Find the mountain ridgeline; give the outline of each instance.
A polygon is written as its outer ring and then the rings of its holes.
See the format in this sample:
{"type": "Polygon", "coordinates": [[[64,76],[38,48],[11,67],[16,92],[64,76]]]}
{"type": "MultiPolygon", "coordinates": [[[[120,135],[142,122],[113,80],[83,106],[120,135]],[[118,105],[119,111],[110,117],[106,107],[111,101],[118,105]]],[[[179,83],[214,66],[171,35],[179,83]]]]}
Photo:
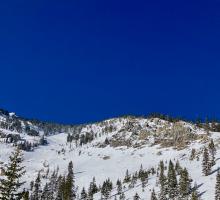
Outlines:
{"type": "Polygon", "coordinates": [[[142,199],[146,200],[167,199],[177,200],[184,199],[213,199],[214,194],[220,199],[219,169],[220,157],[219,149],[220,145],[219,135],[220,131],[220,123],[215,120],[197,120],[193,122],[158,114],[152,114],[146,117],[126,116],[110,119],[94,123],[79,125],[66,125],[22,118],[13,113],[0,109],[0,145],[1,149],[0,158],[0,192],[5,190],[11,184],[16,192],[10,191],[6,193],[2,192],[3,196],[7,196],[7,200],[17,195],[21,195],[23,199],[38,200],[48,200],[59,199],[63,200],[78,199],[91,200],[124,199],[142,199]],[[11,170],[16,163],[15,177],[21,176],[23,181],[15,179],[11,181],[11,170]],[[216,194],[210,185],[215,185],[215,177],[217,177],[216,194]],[[16,149],[11,157],[7,156],[16,149]],[[26,170],[24,174],[22,170],[24,166],[26,170]],[[25,159],[21,158],[23,153],[25,159]]]}
{"type": "Polygon", "coordinates": [[[66,125],[25,118],[17,116],[15,113],[11,113],[4,109],[0,109],[0,135],[1,141],[8,143],[12,143],[21,147],[21,149],[28,151],[32,150],[39,145],[44,145],[48,144],[46,137],[49,136],[61,133],[67,133],[67,142],[75,142],[76,145],[82,145],[91,142],[95,138],[99,137],[104,134],[107,136],[104,143],[96,144],[100,147],[105,147],[106,145],[110,145],[114,147],[123,146],[134,146],[138,147],[144,145],[153,135],[154,143],[159,144],[163,146],[174,146],[180,148],[185,146],[195,139],[205,139],[204,135],[198,135],[194,133],[199,129],[205,130],[206,132],[213,131],[217,132],[220,131],[220,123],[213,121],[207,121],[198,120],[194,122],[185,121],[180,118],[175,118],[165,115],[155,113],[145,117],[125,116],[111,119],[96,123],[79,125],[66,125]],[[108,133],[113,133],[117,133],[108,138],[108,133]],[[35,140],[29,140],[30,137],[35,138],[35,140]]]}

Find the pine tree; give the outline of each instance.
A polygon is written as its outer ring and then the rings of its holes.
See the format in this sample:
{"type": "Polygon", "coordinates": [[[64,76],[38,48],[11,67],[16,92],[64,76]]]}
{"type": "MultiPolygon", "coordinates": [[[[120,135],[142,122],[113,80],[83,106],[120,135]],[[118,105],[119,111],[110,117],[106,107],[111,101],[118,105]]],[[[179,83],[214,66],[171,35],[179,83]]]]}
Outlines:
{"type": "Polygon", "coordinates": [[[191,195],[191,200],[199,200],[198,193],[195,191],[193,191],[191,195]]]}
{"type": "Polygon", "coordinates": [[[20,187],[25,183],[20,181],[20,180],[25,173],[24,167],[22,166],[23,158],[21,151],[17,148],[10,156],[8,165],[6,166],[5,173],[5,178],[0,180],[0,199],[3,200],[8,200],[21,199],[23,194],[22,192],[19,192],[20,187]]]}
{"type": "Polygon", "coordinates": [[[140,198],[137,192],[133,198],[133,200],[139,200],[140,198]]]}
{"type": "Polygon", "coordinates": [[[81,200],[86,200],[87,198],[87,194],[84,187],[83,188],[81,194],[81,200]]]}
{"type": "Polygon", "coordinates": [[[93,180],[90,184],[88,192],[88,197],[90,200],[93,199],[93,195],[98,192],[98,186],[97,188],[95,177],[93,177],[93,180]]]}
{"type": "Polygon", "coordinates": [[[116,184],[117,186],[117,193],[120,195],[122,192],[122,184],[120,180],[118,179],[116,184]]]}
{"type": "Polygon", "coordinates": [[[191,186],[188,172],[186,168],[185,168],[181,171],[180,175],[179,186],[179,193],[181,197],[184,197],[188,195],[191,189],[191,186]]]}
{"type": "Polygon", "coordinates": [[[49,191],[50,193],[49,188],[47,183],[46,183],[43,190],[41,197],[41,200],[48,200],[49,198],[48,199],[49,195],[49,191]]]}
{"type": "Polygon", "coordinates": [[[194,183],[194,185],[192,189],[190,190],[192,190],[191,193],[190,200],[199,200],[199,197],[197,189],[198,189],[197,183],[194,183]]]}
{"type": "Polygon", "coordinates": [[[209,144],[209,151],[211,155],[211,162],[210,160],[211,166],[213,166],[215,165],[215,160],[216,150],[215,145],[213,140],[212,138],[209,144]]]}
{"type": "Polygon", "coordinates": [[[35,181],[34,185],[34,189],[31,200],[39,200],[41,195],[41,191],[42,193],[41,188],[41,184],[40,173],[38,173],[38,175],[35,181]]]}
{"type": "Polygon", "coordinates": [[[143,167],[141,163],[140,169],[138,173],[138,178],[141,178],[143,174],[143,167]]]}
{"type": "Polygon", "coordinates": [[[191,161],[195,159],[196,155],[196,150],[193,148],[191,151],[190,159],[191,161]]]}
{"type": "Polygon", "coordinates": [[[23,191],[23,200],[29,200],[29,192],[27,191],[23,191]]]}
{"type": "Polygon", "coordinates": [[[170,199],[174,199],[176,197],[178,189],[178,187],[176,175],[174,168],[174,166],[171,160],[170,160],[169,164],[168,175],[168,191],[169,197],[170,199]]]}
{"type": "Polygon", "coordinates": [[[64,177],[60,176],[59,175],[58,182],[58,189],[57,194],[55,199],[58,200],[64,200],[66,197],[66,193],[65,195],[66,187],[65,189],[66,184],[65,175],[64,177]]]}
{"type": "Polygon", "coordinates": [[[215,200],[220,200],[220,172],[218,172],[216,178],[215,194],[215,200]]]}
{"type": "Polygon", "coordinates": [[[181,175],[180,174],[182,170],[181,166],[180,165],[179,160],[177,160],[175,167],[175,168],[177,175],[181,175]]]}
{"type": "Polygon", "coordinates": [[[31,181],[30,184],[30,189],[32,192],[34,185],[34,181],[31,181]]]}
{"type": "Polygon", "coordinates": [[[163,161],[160,161],[159,168],[159,182],[160,188],[159,199],[162,200],[166,200],[167,198],[166,199],[167,189],[167,179],[164,173],[165,168],[164,163],[163,161]]]}
{"type": "Polygon", "coordinates": [[[68,166],[68,174],[66,180],[66,190],[67,200],[74,200],[76,196],[75,191],[75,185],[74,178],[73,165],[72,161],[71,161],[68,166]]]}
{"type": "Polygon", "coordinates": [[[122,192],[119,197],[119,200],[125,200],[125,196],[123,192],[122,192]]]}
{"type": "Polygon", "coordinates": [[[56,171],[54,170],[50,178],[48,185],[47,184],[48,189],[47,196],[47,200],[54,200],[55,198],[55,193],[58,189],[58,185],[57,181],[58,171],[56,171]]]}
{"type": "Polygon", "coordinates": [[[128,170],[126,170],[126,174],[124,179],[124,183],[126,183],[130,182],[131,178],[130,174],[129,174],[128,170]]]}
{"type": "Polygon", "coordinates": [[[160,190],[159,196],[159,200],[167,200],[167,198],[164,190],[160,190]]]}
{"type": "Polygon", "coordinates": [[[209,155],[207,148],[205,146],[203,153],[202,169],[203,174],[206,176],[208,176],[210,173],[211,169],[209,155]]]}
{"type": "Polygon", "coordinates": [[[166,181],[166,177],[164,173],[165,167],[164,166],[164,162],[162,161],[160,161],[159,168],[160,171],[159,178],[160,189],[164,191],[165,191],[166,181]]]}
{"type": "Polygon", "coordinates": [[[108,199],[109,195],[110,197],[111,186],[112,185],[110,185],[108,180],[104,181],[104,182],[101,189],[101,193],[103,198],[101,199],[108,199]]]}
{"type": "Polygon", "coordinates": [[[155,190],[153,189],[151,196],[151,200],[157,200],[156,193],[155,195],[155,190]]]}

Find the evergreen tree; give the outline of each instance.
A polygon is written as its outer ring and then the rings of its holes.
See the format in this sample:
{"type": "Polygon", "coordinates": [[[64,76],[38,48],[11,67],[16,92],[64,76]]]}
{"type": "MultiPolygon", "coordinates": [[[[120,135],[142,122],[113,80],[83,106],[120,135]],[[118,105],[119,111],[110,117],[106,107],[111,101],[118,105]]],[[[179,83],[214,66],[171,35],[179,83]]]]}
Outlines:
{"type": "Polygon", "coordinates": [[[146,182],[147,184],[146,180],[147,180],[146,176],[142,176],[141,178],[142,190],[143,192],[145,187],[146,187],[146,182]]]}
{"type": "Polygon", "coordinates": [[[27,191],[23,191],[23,200],[29,200],[29,192],[27,191]]]}
{"type": "Polygon", "coordinates": [[[57,181],[58,171],[56,171],[54,170],[51,176],[47,187],[48,187],[47,200],[54,200],[55,198],[55,194],[58,189],[58,183],[57,181]]]}
{"type": "Polygon", "coordinates": [[[197,191],[198,187],[196,183],[195,183],[193,188],[192,189],[190,200],[199,200],[199,196],[197,191]]]}
{"type": "Polygon", "coordinates": [[[117,186],[117,193],[120,195],[122,192],[122,184],[120,180],[118,179],[116,184],[117,186]]]}
{"type": "Polygon", "coordinates": [[[41,197],[41,200],[48,200],[49,198],[48,199],[49,195],[49,191],[50,193],[49,188],[47,183],[46,183],[43,190],[41,197]]]}
{"type": "Polygon", "coordinates": [[[31,181],[30,184],[30,189],[32,192],[34,185],[34,181],[31,181]]]}
{"type": "Polygon", "coordinates": [[[188,195],[191,189],[191,186],[188,172],[186,168],[185,168],[181,171],[180,175],[179,186],[179,193],[181,197],[184,197],[188,195]]]}
{"type": "Polygon", "coordinates": [[[176,175],[175,171],[174,166],[171,160],[170,160],[169,164],[168,175],[168,191],[169,197],[170,199],[174,199],[176,196],[178,192],[178,187],[176,175]]]}
{"type": "Polygon", "coordinates": [[[134,187],[136,183],[136,179],[134,175],[133,175],[131,179],[131,181],[129,185],[129,188],[134,188],[134,187]]]}
{"type": "Polygon", "coordinates": [[[195,191],[193,191],[191,195],[191,200],[199,200],[198,193],[195,191]]]}
{"type": "Polygon", "coordinates": [[[68,174],[66,180],[66,194],[67,200],[74,200],[76,196],[75,191],[74,175],[73,169],[73,165],[72,161],[71,161],[68,166],[68,174]]]}
{"type": "Polygon", "coordinates": [[[181,167],[178,159],[175,166],[175,168],[177,175],[181,175],[180,174],[182,170],[182,167],[181,167]]]}
{"type": "Polygon", "coordinates": [[[13,200],[15,199],[20,200],[22,197],[23,193],[21,192],[19,192],[20,187],[25,183],[20,181],[20,180],[25,173],[24,167],[22,166],[23,158],[21,151],[17,148],[10,156],[9,158],[9,162],[6,167],[5,172],[5,178],[1,179],[0,182],[0,200],[13,200]]]}
{"type": "Polygon", "coordinates": [[[196,150],[193,148],[191,151],[190,159],[191,161],[195,159],[196,155],[196,150]]]}
{"type": "Polygon", "coordinates": [[[216,178],[215,194],[215,200],[220,200],[220,172],[218,172],[216,178]]]}
{"type": "Polygon", "coordinates": [[[125,196],[123,192],[122,192],[119,197],[119,200],[125,200],[125,196]]]}
{"type": "Polygon", "coordinates": [[[65,193],[66,189],[65,186],[66,188],[66,184],[65,175],[64,177],[60,176],[59,175],[58,182],[58,189],[57,194],[55,199],[58,200],[62,200],[66,199],[66,191],[65,193]]]}
{"type": "Polygon", "coordinates": [[[138,178],[141,178],[143,174],[143,170],[144,172],[143,167],[141,163],[140,169],[138,173],[138,178]]]}
{"type": "Polygon", "coordinates": [[[102,198],[104,199],[108,199],[109,195],[110,197],[110,191],[111,193],[112,186],[109,180],[108,180],[104,181],[104,182],[101,189],[102,198]]]}
{"type": "Polygon", "coordinates": [[[89,199],[93,199],[93,195],[98,192],[98,186],[97,188],[95,177],[93,177],[93,180],[90,184],[88,192],[88,197],[89,199]]]}
{"type": "Polygon", "coordinates": [[[155,190],[153,189],[151,196],[151,200],[157,200],[156,193],[155,195],[155,190]]]}
{"type": "Polygon", "coordinates": [[[133,200],[139,200],[140,198],[137,192],[133,198],[133,200]]]}
{"type": "Polygon", "coordinates": [[[167,198],[164,190],[160,190],[159,196],[159,200],[167,200],[167,198]]]}
{"type": "Polygon", "coordinates": [[[124,183],[126,183],[130,182],[131,178],[130,174],[129,174],[128,170],[126,170],[126,174],[124,179],[124,183]]]}
{"type": "Polygon", "coordinates": [[[81,200],[86,200],[87,198],[87,194],[84,187],[83,188],[81,194],[81,200]]]}
{"type": "Polygon", "coordinates": [[[203,174],[206,176],[208,176],[210,173],[211,169],[209,155],[207,148],[205,146],[203,153],[202,169],[203,174]]]}
{"type": "Polygon", "coordinates": [[[209,144],[209,151],[211,155],[211,161],[210,162],[211,166],[214,166],[215,164],[215,160],[216,150],[215,145],[213,140],[212,138],[209,144]]]}
{"type": "Polygon", "coordinates": [[[164,166],[164,162],[162,161],[160,161],[159,168],[160,171],[159,178],[160,189],[164,191],[165,193],[166,181],[166,177],[164,173],[165,167],[164,166]]]}
{"type": "Polygon", "coordinates": [[[31,200],[39,200],[41,195],[41,191],[42,193],[41,188],[41,184],[40,173],[38,173],[38,175],[35,181],[34,185],[34,189],[31,200]]]}

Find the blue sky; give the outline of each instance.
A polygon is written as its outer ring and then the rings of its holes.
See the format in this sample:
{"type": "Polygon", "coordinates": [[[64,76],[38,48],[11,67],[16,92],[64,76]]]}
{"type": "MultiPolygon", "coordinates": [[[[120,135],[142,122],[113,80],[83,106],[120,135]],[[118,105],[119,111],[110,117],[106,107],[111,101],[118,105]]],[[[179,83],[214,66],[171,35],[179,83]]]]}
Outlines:
{"type": "Polygon", "coordinates": [[[131,1],[127,0],[95,1],[49,1],[45,0],[31,1],[0,1],[0,67],[1,73],[0,82],[1,88],[0,107],[13,111],[21,116],[65,123],[81,123],[100,120],[126,114],[145,115],[152,112],[159,112],[189,118],[204,117],[208,116],[220,118],[220,94],[219,90],[220,82],[219,76],[220,72],[220,1],[131,1]]]}

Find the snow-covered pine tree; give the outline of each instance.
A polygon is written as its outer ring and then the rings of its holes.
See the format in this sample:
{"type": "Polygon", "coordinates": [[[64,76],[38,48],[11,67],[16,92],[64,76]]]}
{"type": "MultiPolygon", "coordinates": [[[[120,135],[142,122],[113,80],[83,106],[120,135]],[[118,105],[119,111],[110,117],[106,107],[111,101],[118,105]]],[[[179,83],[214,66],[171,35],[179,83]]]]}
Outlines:
{"type": "Polygon", "coordinates": [[[180,175],[179,186],[179,193],[180,197],[186,197],[189,193],[191,189],[191,185],[189,176],[188,172],[186,168],[185,168],[181,171],[180,175]]]}
{"type": "Polygon", "coordinates": [[[66,187],[66,183],[65,176],[61,177],[63,176],[59,176],[58,179],[58,188],[55,200],[64,200],[66,196],[65,193],[66,188],[64,187],[66,187]]]}
{"type": "Polygon", "coordinates": [[[125,200],[125,196],[123,192],[122,192],[119,197],[119,200],[125,200]]]}
{"type": "Polygon", "coordinates": [[[205,146],[203,153],[202,167],[202,171],[205,176],[208,176],[210,174],[211,168],[210,164],[209,153],[206,147],[205,146]]]}
{"type": "Polygon", "coordinates": [[[181,167],[178,159],[175,166],[175,168],[177,175],[181,175],[180,174],[182,170],[182,167],[181,167]]]}
{"type": "Polygon", "coordinates": [[[48,187],[47,200],[54,200],[56,196],[56,192],[58,189],[58,185],[57,181],[58,171],[56,171],[54,170],[50,178],[48,185],[48,187]]]}
{"type": "Polygon", "coordinates": [[[168,177],[168,191],[169,197],[170,199],[174,199],[178,194],[178,188],[177,179],[173,163],[170,159],[168,173],[167,179],[168,177]]]}
{"type": "Polygon", "coordinates": [[[124,183],[126,183],[130,182],[131,178],[131,177],[128,170],[126,170],[126,174],[124,179],[124,183]]]}
{"type": "Polygon", "coordinates": [[[191,199],[189,200],[199,200],[198,193],[195,191],[193,191],[191,195],[191,199]]]}
{"type": "Polygon", "coordinates": [[[120,180],[118,179],[116,183],[117,187],[117,193],[120,195],[122,192],[122,184],[120,180]]]}
{"type": "Polygon", "coordinates": [[[191,193],[190,200],[199,200],[199,195],[197,190],[198,188],[197,183],[195,182],[193,187],[191,191],[191,193]]]}
{"type": "Polygon", "coordinates": [[[10,156],[9,158],[9,162],[6,167],[5,172],[5,178],[1,179],[0,182],[0,199],[2,200],[21,199],[23,194],[20,190],[21,186],[25,183],[20,180],[25,173],[24,167],[22,166],[23,158],[22,154],[20,149],[17,148],[10,156]]]}
{"type": "Polygon", "coordinates": [[[75,187],[74,175],[73,168],[73,162],[71,162],[73,161],[69,162],[68,169],[68,173],[66,179],[66,193],[67,199],[72,200],[74,200],[76,198],[75,187]]]}
{"type": "Polygon", "coordinates": [[[191,161],[195,159],[196,155],[196,150],[194,148],[191,150],[191,154],[189,160],[191,160],[191,161]]]}
{"type": "Polygon", "coordinates": [[[81,200],[87,200],[87,194],[84,187],[83,188],[81,194],[81,200]]]}
{"type": "Polygon", "coordinates": [[[137,192],[133,198],[133,200],[139,200],[140,198],[137,192]]]}
{"type": "Polygon", "coordinates": [[[48,200],[49,198],[48,199],[50,191],[49,190],[48,184],[46,183],[42,192],[41,196],[41,200],[48,200]]]}
{"type": "Polygon", "coordinates": [[[151,200],[157,200],[156,193],[155,195],[155,191],[154,188],[151,194],[151,200]]]}
{"type": "Polygon", "coordinates": [[[167,200],[167,198],[164,190],[160,190],[159,196],[159,200],[167,200]]]}
{"type": "Polygon", "coordinates": [[[141,177],[143,173],[143,168],[142,164],[141,164],[138,174],[138,178],[142,178],[141,177]]]}
{"type": "Polygon", "coordinates": [[[101,191],[102,199],[109,199],[107,198],[111,195],[110,194],[112,187],[108,180],[104,181],[104,182],[102,186],[101,191]]]}
{"type": "Polygon", "coordinates": [[[129,183],[129,188],[134,188],[134,187],[136,183],[136,179],[134,175],[132,175],[130,185],[129,183]]]}
{"type": "Polygon", "coordinates": [[[211,156],[211,161],[210,159],[211,166],[214,166],[215,164],[215,160],[216,150],[215,145],[213,139],[211,139],[211,140],[208,147],[209,147],[209,151],[211,156]]]}
{"type": "Polygon", "coordinates": [[[30,184],[30,189],[32,192],[34,185],[34,181],[31,181],[30,184]]]}
{"type": "Polygon", "coordinates": [[[160,188],[159,199],[162,200],[166,200],[167,198],[166,199],[167,189],[167,179],[164,173],[165,168],[164,163],[163,161],[160,161],[159,168],[159,182],[160,188]]]}
{"type": "Polygon", "coordinates": [[[215,192],[215,200],[220,200],[220,172],[218,172],[216,178],[215,192]]]}
{"type": "Polygon", "coordinates": [[[38,173],[38,175],[35,181],[34,186],[33,192],[31,198],[31,200],[39,200],[41,196],[42,191],[41,188],[41,184],[40,173],[38,173]]]}
{"type": "Polygon", "coordinates": [[[30,199],[29,196],[29,192],[24,190],[23,193],[23,199],[21,200],[29,200],[30,199]]]}
{"type": "Polygon", "coordinates": [[[165,167],[164,166],[164,162],[162,161],[160,161],[159,168],[160,173],[159,174],[159,180],[160,188],[161,190],[165,190],[166,184],[166,179],[167,181],[165,174],[164,173],[165,167]]]}
{"type": "Polygon", "coordinates": [[[98,192],[98,186],[97,188],[95,177],[93,177],[93,179],[91,183],[90,184],[88,192],[88,197],[89,199],[93,199],[93,195],[98,192]]]}

